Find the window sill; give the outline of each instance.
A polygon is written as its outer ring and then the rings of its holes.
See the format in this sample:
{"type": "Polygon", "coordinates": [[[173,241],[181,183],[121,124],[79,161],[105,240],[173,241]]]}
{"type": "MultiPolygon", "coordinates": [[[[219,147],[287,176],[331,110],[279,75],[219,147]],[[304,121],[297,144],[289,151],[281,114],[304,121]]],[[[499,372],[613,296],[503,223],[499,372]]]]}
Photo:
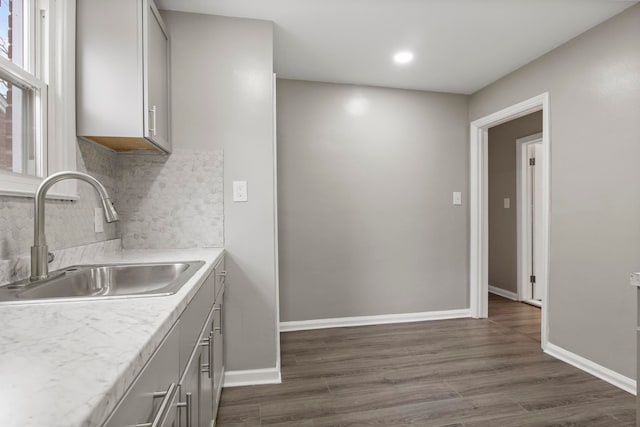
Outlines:
{"type": "MultiPolygon", "coordinates": [[[[0,171],[0,197],[14,197],[33,198],[39,185],[43,179],[39,177],[27,176],[6,172],[0,171]]],[[[78,200],[77,186],[75,181],[59,182],[48,191],[47,196],[47,200],[78,200]]]]}

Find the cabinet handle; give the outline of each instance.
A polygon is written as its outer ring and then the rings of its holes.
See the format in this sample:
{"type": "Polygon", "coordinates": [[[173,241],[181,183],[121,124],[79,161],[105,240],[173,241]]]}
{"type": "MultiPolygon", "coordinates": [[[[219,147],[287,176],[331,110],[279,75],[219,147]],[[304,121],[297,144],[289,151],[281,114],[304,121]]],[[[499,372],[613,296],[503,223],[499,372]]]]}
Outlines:
{"type": "Polygon", "coordinates": [[[152,133],[153,136],[156,136],[156,107],[154,104],[151,109],[149,111],[152,115],[152,119],[153,127],[149,126],[149,132],[152,133]]]}
{"type": "Polygon", "coordinates": [[[186,393],[185,394],[185,402],[180,402],[176,405],[180,408],[185,408],[186,410],[186,427],[192,427],[192,413],[191,415],[192,409],[192,393],[188,392],[186,393]]]}
{"type": "Polygon", "coordinates": [[[222,271],[219,273],[217,273],[217,276],[221,278],[220,281],[221,284],[225,284],[226,282],[227,273],[226,271],[222,271]]]}
{"type": "Polygon", "coordinates": [[[209,336],[209,349],[208,347],[209,353],[209,361],[208,359],[209,365],[209,371],[208,375],[210,379],[212,378],[214,365],[214,361],[213,342],[213,331],[210,331],[209,336]]]}
{"type": "MultiPolygon", "coordinates": [[[[214,307],[214,313],[215,311],[219,312],[219,323],[218,321],[219,326],[216,327],[216,326],[213,327],[214,331],[222,332],[222,303],[220,307],[214,307]]],[[[215,325],[215,316],[214,318],[214,325],[215,325]]]]}
{"type": "Polygon", "coordinates": [[[169,405],[172,400],[175,393],[177,389],[177,385],[172,382],[166,392],[157,392],[153,393],[153,398],[163,398],[163,399],[157,412],[151,423],[147,423],[137,424],[133,427],[159,427],[165,415],[170,408],[169,405]]]}
{"type": "Polygon", "coordinates": [[[208,374],[208,378],[211,378],[212,372],[212,334],[210,331],[208,338],[203,339],[200,344],[202,346],[207,346],[208,350],[208,363],[202,365],[201,368],[202,372],[207,372],[208,374]]]}

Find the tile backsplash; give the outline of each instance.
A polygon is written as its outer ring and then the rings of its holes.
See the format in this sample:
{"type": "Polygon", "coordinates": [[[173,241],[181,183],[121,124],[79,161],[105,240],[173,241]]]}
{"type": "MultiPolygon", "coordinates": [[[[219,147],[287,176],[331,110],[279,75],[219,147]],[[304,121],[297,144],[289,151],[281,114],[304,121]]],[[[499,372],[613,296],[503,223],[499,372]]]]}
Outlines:
{"type": "Polygon", "coordinates": [[[118,156],[117,181],[117,208],[121,218],[121,229],[123,245],[126,249],[159,248],[223,247],[223,150],[209,151],[175,149],[170,156],[156,156],[145,154],[126,154],[118,156]]]}
{"type": "MultiPolygon", "coordinates": [[[[93,189],[84,183],[78,183],[79,201],[48,201],[46,208],[46,232],[49,249],[54,252],[70,248],[74,249],[62,253],[72,254],[82,253],[87,245],[94,250],[102,250],[104,245],[92,245],[121,237],[124,249],[223,247],[223,151],[202,151],[175,149],[169,157],[144,154],[118,154],[92,143],[78,140],[77,168],[94,176],[103,183],[111,195],[120,216],[119,223],[105,224],[104,233],[94,233],[94,208],[100,207],[99,198],[93,189]]],[[[33,198],[0,197],[0,282],[25,278],[28,273],[28,253],[33,240],[33,198]]]]}
{"type": "MultiPolygon", "coordinates": [[[[104,233],[94,233],[94,208],[100,206],[99,198],[94,189],[84,183],[78,183],[79,199],[76,201],[47,201],[45,215],[46,233],[49,250],[56,250],[117,238],[118,232],[117,224],[105,224],[104,233]]],[[[28,253],[33,242],[33,198],[0,196],[0,260],[9,260],[28,253]]],[[[78,140],[77,163],[78,170],[89,173],[101,181],[117,203],[117,193],[115,185],[117,155],[113,152],[91,143],[78,140]]]]}

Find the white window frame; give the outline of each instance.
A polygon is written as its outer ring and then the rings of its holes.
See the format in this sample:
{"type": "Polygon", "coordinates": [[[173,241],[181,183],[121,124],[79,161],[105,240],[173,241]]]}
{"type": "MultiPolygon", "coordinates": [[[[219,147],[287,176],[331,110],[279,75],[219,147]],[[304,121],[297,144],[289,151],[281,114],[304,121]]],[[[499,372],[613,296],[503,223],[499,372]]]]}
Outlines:
{"type": "MultiPolygon", "coordinates": [[[[16,77],[36,93],[35,137],[36,169],[37,177],[0,170],[0,196],[33,197],[38,186],[47,175],[64,170],[76,170],[76,152],[77,142],[75,132],[75,0],[29,0],[35,2],[31,19],[35,26],[36,50],[45,53],[38,58],[24,58],[33,62],[29,68],[37,71],[38,78],[4,58],[0,58],[1,69],[0,76],[4,73],[6,77],[16,77]]],[[[55,185],[48,193],[48,198],[74,200],[78,198],[76,181],[67,180],[55,185]]]]}

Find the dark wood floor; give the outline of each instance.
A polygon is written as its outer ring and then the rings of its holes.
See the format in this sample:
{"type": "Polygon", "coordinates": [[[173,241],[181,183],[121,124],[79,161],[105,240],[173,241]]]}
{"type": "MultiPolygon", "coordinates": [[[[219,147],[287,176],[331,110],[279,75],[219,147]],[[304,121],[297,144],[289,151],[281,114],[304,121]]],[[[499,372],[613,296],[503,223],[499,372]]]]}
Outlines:
{"type": "Polygon", "coordinates": [[[635,397],[600,380],[542,353],[540,349],[540,310],[533,307],[491,295],[489,319],[479,320],[465,319],[282,333],[282,384],[231,388],[224,389],[218,419],[218,427],[275,425],[284,426],[482,426],[500,427],[543,426],[635,426],[635,397]]]}

